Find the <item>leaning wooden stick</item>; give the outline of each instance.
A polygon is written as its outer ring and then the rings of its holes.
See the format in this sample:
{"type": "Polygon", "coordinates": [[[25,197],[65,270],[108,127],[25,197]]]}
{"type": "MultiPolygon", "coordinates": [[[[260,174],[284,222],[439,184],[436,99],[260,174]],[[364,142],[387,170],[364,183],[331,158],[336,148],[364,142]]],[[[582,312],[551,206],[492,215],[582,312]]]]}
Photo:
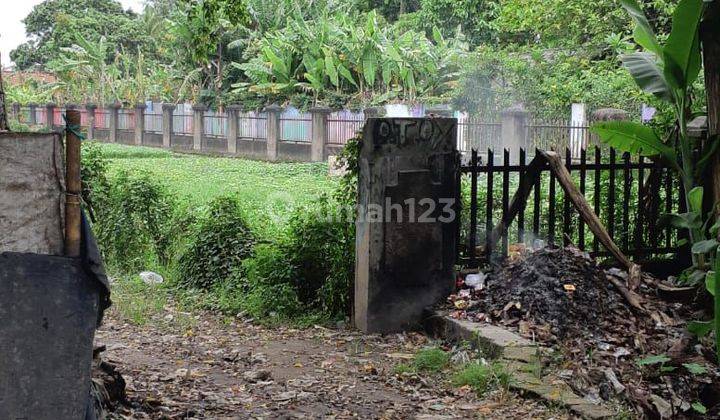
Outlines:
{"type": "Polygon", "coordinates": [[[80,163],[81,151],[80,138],[78,134],[80,127],[80,112],[76,110],[67,110],[66,115],[66,189],[65,214],[65,255],[71,257],[79,257],[81,248],[81,208],[80,204],[81,190],[81,184],[80,163]]]}
{"type": "Polygon", "coordinates": [[[628,269],[628,289],[632,291],[636,289],[639,285],[641,280],[641,275],[640,266],[634,263],[625,255],[622,252],[612,239],[594,211],[587,202],[584,196],[574,183],[570,174],[557,153],[549,151],[539,151],[540,154],[545,157],[561,186],[590,229],[606,249],[619,261],[628,269]]]}
{"type": "Polygon", "coordinates": [[[489,242],[485,250],[486,254],[490,255],[500,239],[517,215],[524,210],[530,193],[536,180],[541,175],[541,170],[546,164],[546,159],[542,156],[537,154],[528,165],[526,171],[526,175],[511,201],[508,210],[501,221],[493,228],[489,242]]]}

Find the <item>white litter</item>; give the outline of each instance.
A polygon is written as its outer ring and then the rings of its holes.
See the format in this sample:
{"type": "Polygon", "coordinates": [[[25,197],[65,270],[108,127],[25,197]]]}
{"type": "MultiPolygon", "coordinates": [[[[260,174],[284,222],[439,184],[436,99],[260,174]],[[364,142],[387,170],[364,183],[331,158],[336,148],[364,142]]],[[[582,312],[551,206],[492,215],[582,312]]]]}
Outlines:
{"type": "Polygon", "coordinates": [[[487,275],[481,272],[477,274],[468,274],[465,279],[465,285],[476,290],[480,290],[484,289],[487,275]]]}

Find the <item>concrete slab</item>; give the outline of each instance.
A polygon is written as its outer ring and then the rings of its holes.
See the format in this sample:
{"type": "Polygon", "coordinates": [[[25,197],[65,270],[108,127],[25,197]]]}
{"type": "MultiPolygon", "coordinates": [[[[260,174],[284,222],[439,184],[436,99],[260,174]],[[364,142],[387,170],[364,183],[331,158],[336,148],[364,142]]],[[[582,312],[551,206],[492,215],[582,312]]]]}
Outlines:
{"type": "Polygon", "coordinates": [[[481,350],[486,357],[497,360],[512,372],[513,380],[510,385],[512,389],[538,397],[552,403],[560,405],[586,419],[606,419],[612,417],[616,414],[602,405],[590,402],[577,395],[569,386],[562,382],[548,377],[540,377],[535,373],[541,361],[538,355],[544,351],[534,343],[512,332],[497,326],[453,319],[443,312],[428,310],[424,324],[427,332],[431,335],[451,341],[464,341],[481,350]]]}

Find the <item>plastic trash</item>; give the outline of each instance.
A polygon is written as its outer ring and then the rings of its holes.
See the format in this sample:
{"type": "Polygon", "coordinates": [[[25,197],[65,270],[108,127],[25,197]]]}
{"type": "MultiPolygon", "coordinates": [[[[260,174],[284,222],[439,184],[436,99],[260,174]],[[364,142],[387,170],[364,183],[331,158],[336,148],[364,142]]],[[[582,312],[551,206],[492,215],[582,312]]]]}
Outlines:
{"type": "Polygon", "coordinates": [[[160,284],[164,282],[164,278],[159,274],[154,272],[148,271],[144,271],[139,274],[139,276],[144,283],[148,285],[155,285],[160,284]]]}
{"type": "Polygon", "coordinates": [[[487,277],[485,273],[480,272],[476,274],[468,274],[465,279],[465,285],[476,290],[480,290],[484,289],[485,285],[486,277],[487,277]]]}

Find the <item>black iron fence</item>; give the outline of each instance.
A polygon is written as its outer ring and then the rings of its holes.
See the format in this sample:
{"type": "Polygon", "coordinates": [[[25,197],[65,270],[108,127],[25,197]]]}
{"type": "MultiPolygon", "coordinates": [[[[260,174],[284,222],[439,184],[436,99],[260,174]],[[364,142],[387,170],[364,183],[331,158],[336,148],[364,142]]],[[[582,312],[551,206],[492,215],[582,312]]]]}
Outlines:
{"type": "MultiPolygon", "coordinates": [[[[573,245],[598,257],[609,255],[590,231],[558,183],[554,174],[546,163],[541,166],[537,177],[528,177],[528,153],[522,148],[515,157],[505,148],[500,161],[491,149],[481,158],[476,149],[472,151],[470,161],[461,167],[459,186],[461,198],[461,209],[458,237],[458,263],[473,266],[480,259],[494,255],[506,256],[516,243],[522,246],[573,245]],[[506,227],[499,223],[508,214],[509,204],[519,186],[532,181],[531,192],[515,218],[506,227]],[[492,230],[500,226],[501,236],[496,246],[492,246],[492,230]]],[[[678,253],[678,232],[662,222],[662,214],[686,211],[682,188],[669,167],[640,156],[618,153],[615,149],[595,147],[589,150],[581,149],[579,158],[574,158],[571,149],[564,150],[563,161],[574,182],[600,219],[615,242],[625,254],[638,258],[669,256],[678,253]]]]}

